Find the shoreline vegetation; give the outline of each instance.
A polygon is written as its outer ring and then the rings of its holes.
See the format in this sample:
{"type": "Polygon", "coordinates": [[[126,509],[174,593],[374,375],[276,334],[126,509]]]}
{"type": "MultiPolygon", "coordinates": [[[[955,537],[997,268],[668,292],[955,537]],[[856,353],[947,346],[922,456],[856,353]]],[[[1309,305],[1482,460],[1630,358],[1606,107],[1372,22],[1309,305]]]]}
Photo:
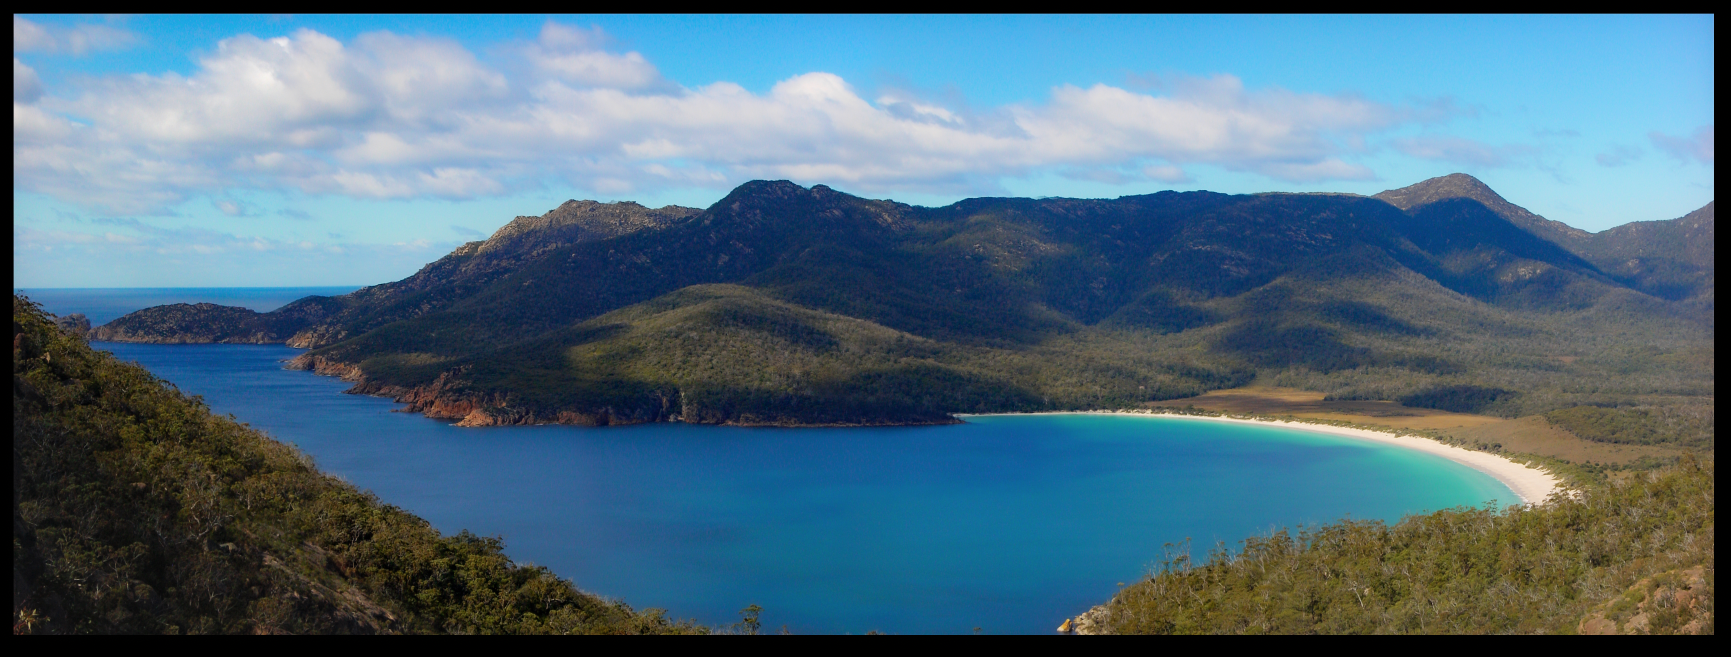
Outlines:
{"type": "Polygon", "coordinates": [[[1192,559],[1189,542],[1166,544],[1164,557],[1144,578],[1120,589],[1110,600],[1064,622],[1066,628],[1081,634],[1714,634],[1714,461],[1687,453],[1674,464],[1647,471],[1627,471],[1574,494],[1553,496],[1547,504],[1490,509],[1460,508],[1409,516],[1392,525],[1374,520],[1345,520],[1252,536],[1230,547],[1223,543],[1210,547],[1204,560],[1192,559]]]}
{"type": "Polygon", "coordinates": [[[958,418],[978,416],[1053,415],[1118,415],[1210,421],[1264,426],[1312,432],[1386,444],[1440,456],[1490,476],[1511,490],[1522,504],[1544,504],[1555,494],[1567,492],[1563,479],[1535,461],[1489,452],[1472,450],[1415,433],[1403,433],[1388,429],[1288,417],[1244,416],[1164,408],[1159,409],[1033,412],[1029,413],[1000,413],[958,414],[958,418]]]}

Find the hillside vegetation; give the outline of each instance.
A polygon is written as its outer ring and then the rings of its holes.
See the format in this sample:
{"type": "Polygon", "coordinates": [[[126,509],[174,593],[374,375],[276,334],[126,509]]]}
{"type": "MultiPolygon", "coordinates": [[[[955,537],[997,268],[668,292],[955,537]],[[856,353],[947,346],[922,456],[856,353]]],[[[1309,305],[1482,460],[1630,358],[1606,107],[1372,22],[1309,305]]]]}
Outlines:
{"type": "Polygon", "coordinates": [[[89,348],[81,337],[61,330],[32,303],[14,296],[13,571],[15,633],[690,633],[705,629],[585,593],[541,567],[515,564],[503,554],[500,540],[468,534],[442,535],[422,520],[317,470],[308,457],[204,406],[138,367],[89,348]]]}
{"type": "MultiPolygon", "coordinates": [[[[1642,228],[1591,235],[1533,215],[1458,173],[1371,197],[1344,195],[1162,193],[1113,199],[974,198],[941,208],[923,208],[782,182],[748,182],[706,210],[571,201],[543,217],[519,217],[487,241],[465,245],[410,278],[337,297],[311,297],[259,316],[165,306],[140,311],[91,332],[96,340],[283,342],[312,349],[296,366],[350,377],[359,392],[389,395],[431,414],[477,424],[681,421],[750,424],[870,424],[944,422],[952,413],[1129,407],[1254,383],[1320,391],[1337,400],[1391,400],[1422,407],[1518,418],[1577,406],[1711,409],[1712,385],[1711,241],[1712,209],[1642,228]],[[1618,273],[1610,259],[1637,252],[1665,261],[1663,277],[1618,273]],[[1694,249],[1675,258],[1659,252],[1682,239],[1694,249]]],[[[1698,431],[1685,440],[1710,445],[1711,433],[1698,431]]]]}
{"type": "Polygon", "coordinates": [[[1187,545],[1168,545],[1166,558],[1157,570],[1082,617],[1083,631],[1108,633],[1189,634],[1200,633],[1303,634],[1380,633],[1594,633],[1713,634],[1714,472],[1712,462],[1686,457],[1674,466],[1626,475],[1573,497],[1557,496],[1546,505],[1502,510],[1464,508],[1408,517],[1391,526],[1378,521],[1349,520],[1251,538],[1237,546],[1212,548],[1204,562],[1191,563],[1187,545]]]}

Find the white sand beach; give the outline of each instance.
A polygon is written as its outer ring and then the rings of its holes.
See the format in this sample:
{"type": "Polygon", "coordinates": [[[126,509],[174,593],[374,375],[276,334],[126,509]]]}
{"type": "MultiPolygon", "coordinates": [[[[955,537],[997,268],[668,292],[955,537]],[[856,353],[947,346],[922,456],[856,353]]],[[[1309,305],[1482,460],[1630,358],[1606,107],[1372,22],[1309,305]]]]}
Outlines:
{"type": "Polygon", "coordinates": [[[1041,414],[1117,414],[1166,419],[1266,425],[1384,443],[1441,456],[1488,474],[1510,488],[1523,504],[1542,504],[1555,492],[1562,489],[1561,480],[1550,472],[1523,464],[1492,453],[1470,450],[1418,436],[1402,436],[1391,432],[1299,422],[1245,419],[1224,417],[1124,411],[1083,411],[1070,413],[1036,413],[1041,414]]]}

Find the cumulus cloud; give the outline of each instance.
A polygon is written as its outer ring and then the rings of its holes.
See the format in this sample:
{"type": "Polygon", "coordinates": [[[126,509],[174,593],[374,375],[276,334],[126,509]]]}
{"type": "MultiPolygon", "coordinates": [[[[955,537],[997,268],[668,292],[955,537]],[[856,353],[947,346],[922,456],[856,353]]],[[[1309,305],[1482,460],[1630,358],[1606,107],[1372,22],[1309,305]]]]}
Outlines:
{"type": "Polygon", "coordinates": [[[1626,145],[1615,145],[1610,150],[1598,154],[1594,157],[1599,165],[1607,167],[1619,167],[1635,162],[1643,155],[1643,151],[1637,147],[1626,145]]]}
{"type": "Polygon", "coordinates": [[[1712,165],[1714,161],[1714,126],[1708,125],[1697,128],[1693,134],[1685,137],[1675,137],[1656,131],[1649,133],[1649,138],[1658,149],[1686,162],[1694,160],[1706,165],[1712,165]]]}
{"type": "Polygon", "coordinates": [[[18,58],[14,56],[14,102],[26,104],[33,103],[42,95],[43,91],[40,79],[32,68],[22,63],[18,58]]]}
{"type": "Polygon", "coordinates": [[[526,50],[529,61],[541,70],[565,82],[578,85],[628,90],[675,90],[676,86],[663,79],[659,71],[638,52],[616,54],[603,50],[608,40],[598,26],[585,30],[546,21],[537,42],[526,50]]]}
{"type": "Polygon", "coordinates": [[[235,217],[248,216],[252,214],[247,207],[236,200],[220,199],[212,199],[212,203],[218,210],[226,215],[235,217]]]}
{"type": "MultiPolygon", "coordinates": [[[[1107,181],[1187,182],[1184,166],[1212,165],[1293,182],[1373,178],[1373,172],[1344,158],[1361,150],[1366,136],[1454,111],[1449,104],[1390,105],[1352,96],[1248,88],[1233,76],[1171,77],[1157,94],[1104,85],[1056,87],[1045,101],[974,111],[893,92],[869,100],[839,76],[818,71],[791,77],[758,94],[726,81],[688,89],[671,83],[639,53],[609,51],[605,33],[547,22],[535,40],[512,51],[524,65],[493,70],[455,41],[378,32],[345,43],[308,29],[266,40],[245,34],[222,40],[192,74],[110,76],[86,82],[77,94],[63,98],[19,86],[21,65],[15,62],[14,185],[89,208],[135,213],[158,210],[192,196],[240,188],[283,189],[366,198],[465,198],[510,192],[554,177],[604,194],[689,186],[725,187],[753,178],[781,178],[846,185],[857,190],[986,191],[1000,178],[1050,170],[1107,181]]],[[[1407,144],[1419,152],[1454,152],[1433,142],[1407,144]]]]}
{"type": "Polygon", "coordinates": [[[14,53],[62,53],[76,55],[83,55],[93,51],[118,50],[131,46],[139,41],[137,35],[127,30],[109,25],[93,24],[79,24],[68,27],[56,26],[45,26],[16,15],[14,19],[14,53]]]}

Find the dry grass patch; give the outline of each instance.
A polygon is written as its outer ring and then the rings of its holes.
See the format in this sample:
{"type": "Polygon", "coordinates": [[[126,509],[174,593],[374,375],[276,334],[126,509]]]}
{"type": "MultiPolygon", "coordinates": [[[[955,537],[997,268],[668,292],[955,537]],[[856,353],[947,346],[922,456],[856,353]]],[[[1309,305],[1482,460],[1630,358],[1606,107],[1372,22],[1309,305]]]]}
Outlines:
{"type": "Polygon", "coordinates": [[[1504,451],[1539,455],[1579,463],[1627,464],[1644,457],[1667,458],[1679,456],[1683,450],[1667,447],[1591,442],[1553,425],[1539,415],[1512,419],[1403,406],[1392,401],[1325,401],[1323,392],[1264,386],[1211,391],[1199,396],[1146,404],[1152,407],[1194,406],[1200,409],[1224,413],[1292,416],[1299,418],[1348,422],[1361,425],[1413,430],[1434,430],[1472,444],[1500,445],[1504,451]]]}
{"type": "Polygon", "coordinates": [[[1216,412],[1269,415],[1289,415],[1294,417],[1348,422],[1404,429],[1450,429],[1481,426],[1506,421],[1501,418],[1403,406],[1392,401],[1324,401],[1324,393],[1279,387],[1251,386],[1242,388],[1212,391],[1199,396],[1153,403],[1148,405],[1166,407],[1192,405],[1198,408],[1216,412]]]}
{"type": "Polygon", "coordinates": [[[1501,445],[1508,451],[1540,455],[1578,463],[1628,464],[1644,456],[1664,459],[1679,456],[1684,450],[1670,447],[1604,443],[1584,440],[1567,431],[1550,424],[1543,416],[1530,416],[1521,418],[1449,431],[1449,435],[1472,442],[1501,445]]]}

